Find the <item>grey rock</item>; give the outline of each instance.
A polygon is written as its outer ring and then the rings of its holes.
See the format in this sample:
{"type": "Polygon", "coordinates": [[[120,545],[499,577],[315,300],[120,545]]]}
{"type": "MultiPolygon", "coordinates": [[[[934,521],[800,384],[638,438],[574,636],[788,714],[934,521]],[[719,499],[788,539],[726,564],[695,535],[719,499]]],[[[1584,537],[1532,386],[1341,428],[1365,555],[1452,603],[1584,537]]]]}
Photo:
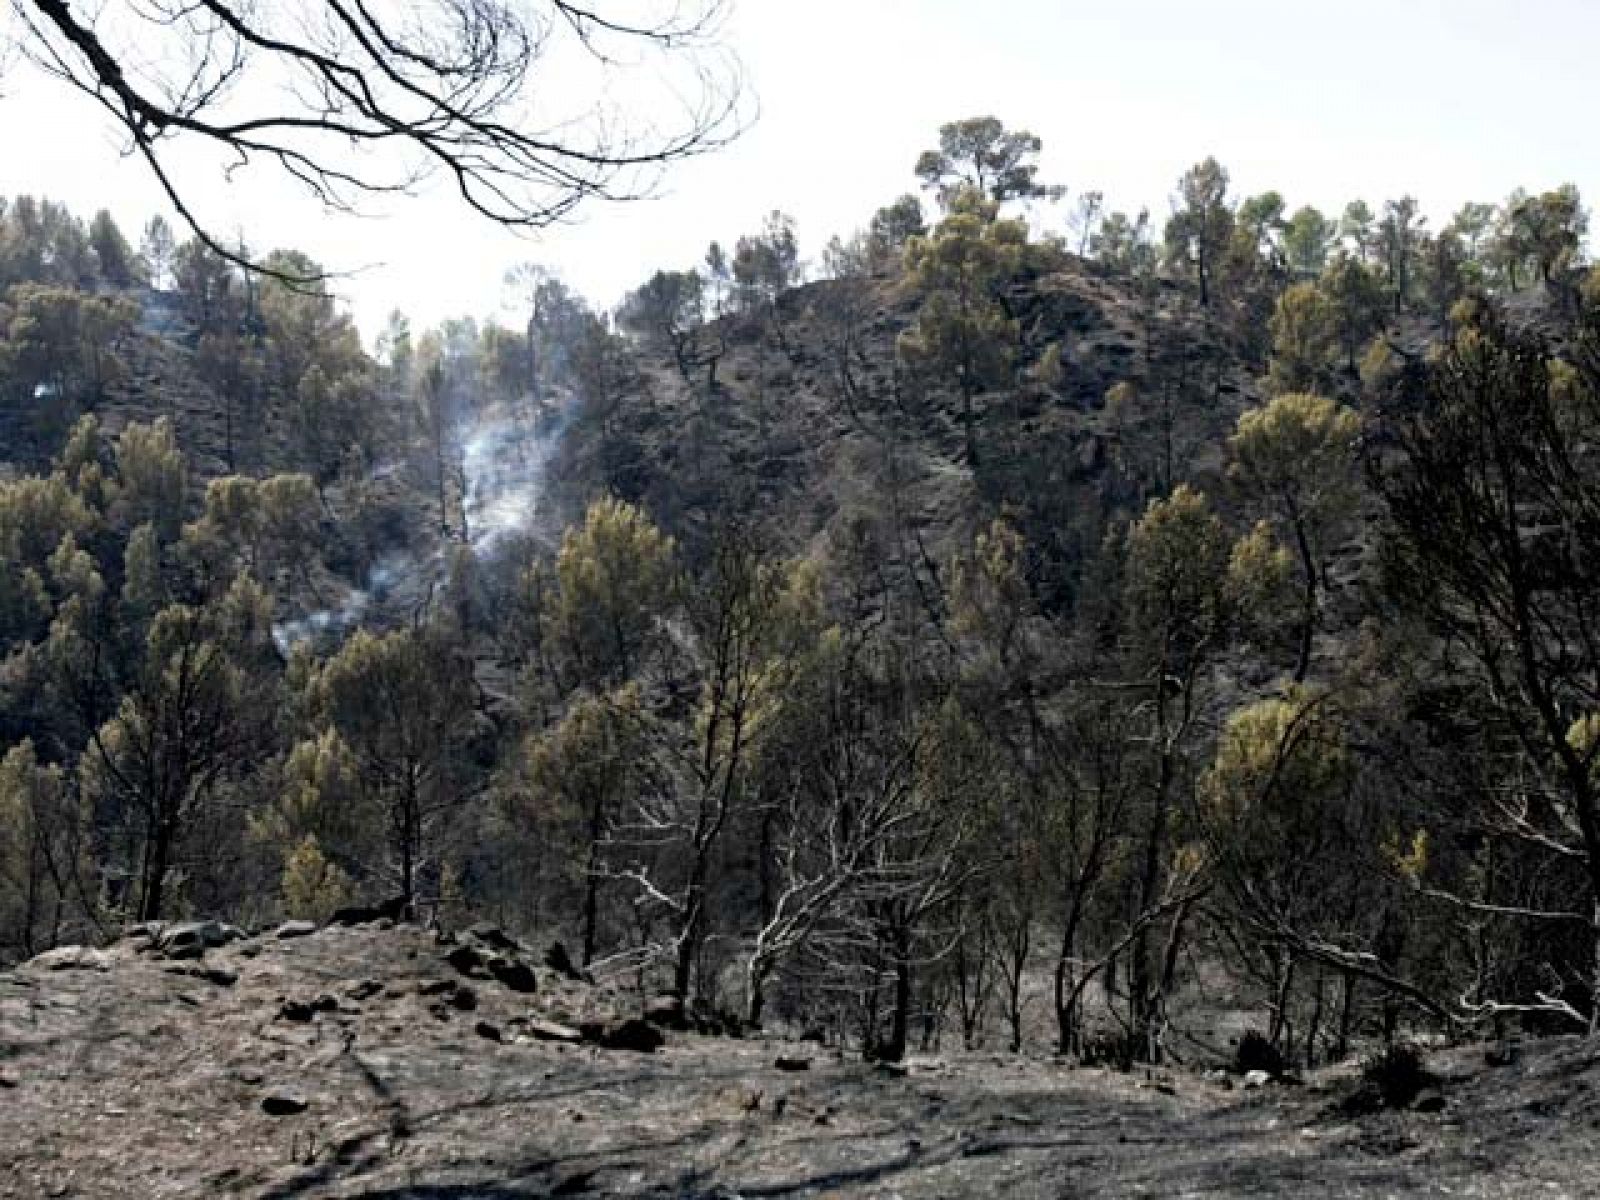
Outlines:
{"type": "Polygon", "coordinates": [[[1520,1046],[1516,1041],[1508,1040],[1502,1040],[1492,1044],[1485,1050],[1485,1064],[1491,1067],[1507,1067],[1515,1064],[1520,1059],[1520,1046]]]}
{"type": "Polygon", "coordinates": [[[159,921],[149,921],[135,924],[125,927],[122,936],[123,940],[142,942],[147,948],[159,941],[160,937],[169,922],[159,921]]]}
{"type": "Polygon", "coordinates": [[[304,920],[290,920],[278,926],[274,933],[275,938],[282,940],[294,939],[311,935],[317,932],[319,927],[315,922],[304,920]]]}
{"type": "Polygon", "coordinates": [[[386,920],[393,922],[403,918],[406,914],[407,904],[404,896],[396,896],[379,904],[370,906],[349,906],[336,910],[329,918],[329,925],[350,926],[373,924],[386,920]]]}
{"type": "Polygon", "coordinates": [[[219,967],[207,967],[194,964],[170,966],[166,968],[167,973],[195,978],[219,987],[230,987],[237,983],[239,976],[238,971],[219,967]]]}
{"type": "Polygon", "coordinates": [[[270,1116],[289,1116],[305,1112],[309,1106],[309,1102],[304,1095],[294,1089],[276,1089],[262,1098],[261,1109],[270,1116]]]}
{"type": "Polygon", "coordinates": [[[537,991],[537,979],[532,969],[526,964],[518,960],[501,956],[494,956],[487,961],[487,969],[494,979],[511,990],[523,994],[531,994],[537,991]]]}
{"type": "Polygon", "coordinates": [[[1442,1112],[1446,1106],[1446,1099],[1438,1089],[1428,1088],[1419,1092],[1410,1105],[1411,1110],[1421,1113],[1435,1113],[1442,1112]]]}
{"type": "Polygon", "coordinates": [[[548,949],[545,956],[545,965],[569,980],[577,982],[586,981],[587,976],[574,962],[564,944],[556,940],[548,949]]]}
{"type": "Polygon", "coordinates": [[[25,964],[35,969],[53,971],[80,970],[108,971],[111,965],[110,958],[103,951],[80,945],[70,945],[56,948],[36,956],[25,964]]]}
{"type": "Polygon", "coordinates": [[[526,1033],[536,1040],[572,1044],[576,1044],[584,1040],[580,1030],[552,1021],[534,1017],[525,1022],[526,1033]]]}
{"type": "Polygon", "coordinates": [[[497,951],[510,954],[520,953],[522,949],[520,943],[497,926],[486,923],[481,923],[471,927],[467,932],[469,937],[497,951]]]}
{"type": "Polygon", "coordinates": [[[607,1049],[622,1050],[640,1053],[652,1053],[665,1043],[665,1035],[653,1024],[640,1018],[629,1018],[602,1026],[596,1039],[601,1046],[607,1049]]]}
{"type": "Polygon", "coordinates": [[[486,961],[484,956],[479,950],[469,945],[463,944],[454,947],[445,957],[445,962],[460,973],[472,978],[483,978],[486,974],[486,961]]]}
{"type": "Polygon", "coordinates": [[[643,1015],[646,1020],[661,1028],[681,1031],[689,1029],[689,1024],[681,998],[668,994],[655,996],[645,1004],[643,1015]]]}
{"type": "Polygon", "coordinates": [[[281,1006],[278,1014],[281,1019],[297,1023],[311,1022],[318,1013],[337,1011],[338,1001],[332,995],[322,994],[309,1001],[287,1000],[281,1006]]]}
{"type": "Polygon", "coordinates": [[[1242,1082],[1245,1089],[1255,1089],[1263,1087],[1271,1082],[1271,1076],[1266,1070],[1256,1069],[1245,1073],[1242,1082]]]}
{"type": "Polygon", "coordinates": [[[157,947],[167,958],[184,959],[200,957],[209,949],[223,946],[246,937],[243,931],[234,926],[215,921],[175,923],[164,928],[156,942],[157,947]]]}

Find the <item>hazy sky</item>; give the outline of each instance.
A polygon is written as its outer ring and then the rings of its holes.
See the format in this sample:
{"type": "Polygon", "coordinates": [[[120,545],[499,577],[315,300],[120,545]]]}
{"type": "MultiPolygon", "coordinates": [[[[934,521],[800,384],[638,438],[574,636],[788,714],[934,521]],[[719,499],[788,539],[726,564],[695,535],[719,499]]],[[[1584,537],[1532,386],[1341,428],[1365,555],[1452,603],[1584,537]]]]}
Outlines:
{"type": "MultiPolygon", "coordinates": [[[[1212,153],[1230,170],[1238,195],[1276,187],[1293,206],[1310,201],[1333,213],[1357,195],[1373,203],[1410,191],[1437,223],[1465,199],[1499,200],[1515,185],[1537,190],[1571,180],[1591,199],[1600,195],[1600,157],[1592,123],[1600,102],[1594,63],[1600,44],[1600,3],[1595,0],[1116,0],[737,0],[725,37],[742,60],[760,115],[744,138],[717,156],[677,166],[657,200],[587,210],[580,220],[529,241],[479,223],[440,192],[391,204],[382,218],[333,218],[288,189],[228,185],[209,175],[185,183],[229,211],[257,247],[293,244],[336,269],[375,265],[339,286],[369,334],[395,306],[423,325],[451,315],[496,313],[504,268],[523,259],[546,263],[603,308],[656,268],[694,265],[712,238],[730,244],[776,206],[797,218],[806,254],[814,258],[829,235],[858,228],[876,207],[915,185],[910,166],[946,120],[989,113],[1044,138],[1043,177],[1077,192],[1099,188],[1112,206],[1167,215],[1173,182],[1189,164],[1212,153]]],[[[109,206],[131,238],[160,201],[137,161],[119,159],[117,135],[93,104],[9,58],[0,60],[0,194],[49,194],[84,216],[109,206]]],[[[1063,225],[1067,206],[1040,218],[1063,225]]]]}

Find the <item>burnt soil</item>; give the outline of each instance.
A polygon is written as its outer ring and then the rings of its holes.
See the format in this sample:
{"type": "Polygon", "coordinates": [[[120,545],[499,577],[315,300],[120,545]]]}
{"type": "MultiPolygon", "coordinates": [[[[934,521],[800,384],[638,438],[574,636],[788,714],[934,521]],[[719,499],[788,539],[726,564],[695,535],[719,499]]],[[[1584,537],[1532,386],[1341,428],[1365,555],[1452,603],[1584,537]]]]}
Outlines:
{"type": "Polygon", "coordinates": [[[1571,1038],[1529,1043],[1510,1065],[1490,1067],[1480,1046],[1433,1053],[1441,1109],[1344,1116],[1338,1101],[1354,1087],[1350,1069],[1317,1074],[1302,1085],[1245,1089],[1220,1076],[1071,1069],[1048,1059],[974,1054],[916,1060],[892,1072],[814,1045],[672,1032],[653,1054],[538,1038],[638,1015],[637,1000],[536,968],[537,992],[516,991],[490,976],[462,978],[432,933],[402,926],[327,929],[287,941],[263,934],[175,963],[129,939],[63,968],[60,956],[0,974],[0,1197],[351,1197],[440,1200],[551,1196],[742,1197],[838,1196],[1173,1197],[1600,1196],[1600,1045],[1571,1038]]]}

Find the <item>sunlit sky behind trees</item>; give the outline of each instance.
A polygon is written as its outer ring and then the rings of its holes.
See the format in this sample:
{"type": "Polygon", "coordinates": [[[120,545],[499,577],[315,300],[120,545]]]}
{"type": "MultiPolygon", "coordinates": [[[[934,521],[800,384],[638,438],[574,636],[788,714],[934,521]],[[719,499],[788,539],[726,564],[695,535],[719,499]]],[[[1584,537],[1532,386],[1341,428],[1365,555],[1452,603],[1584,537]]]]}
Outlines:
{"type": "MultiPolygon", "coordinates": [[[[944,121],[988,113],[1044,139],[1042,179],[1067,185],[1067,202],[1032,213],[1043,229],[1061,229],[1074,195],[1098,188],[1111,209],[1149,208],[1160,227],[1177,176],[1209,153],[1229,168],[1237,195],[1275,187],[1292,207],[1310,202],[1334,215],[1356,195],[1374,204],[1409,190],[1436,227],[1465,200],[1499,201],[1517,185],[1536,192],[1570,180],[1587,196],[1600,194],[1600,166],[1590,125],[1594,109],[1593,54],[1600,45],[1600,6],[1583,0],[1362,0],[1316,5],[1255,0],[996,0],[980,5],[961,0],[738,0],[726,23],[724,40],[742,62],[754,120],[742,138],[724,152],[672,168],[657,199],[616,207],[590,206],[578,219],[530,241],[471,218],[435,183],[417,200],[396,200],[374,218],[329,218],[307,197],[261,171],[226,182],[209,171],[186,185],[258,247],[297,246],[338,271],[364,268],[337,284],[369,337],[395,306],[425,325],[451,315],[492,312],[506,266],[527,259],[547,264],[603,308],[658,267],[691,266],[713,238],[729,244],[776,207],[796,217],[807,257],[815,259],[828,236],[861,226],[875,208],[915,185],[910,167],[944,121]]],[[[0,66],[0,194],[46,194],[82,214],[107,206],[134,240],[148,215],[165,207],[139,162],[120,157],[116,131],[95,107],[13,55],[0,66]]]]}

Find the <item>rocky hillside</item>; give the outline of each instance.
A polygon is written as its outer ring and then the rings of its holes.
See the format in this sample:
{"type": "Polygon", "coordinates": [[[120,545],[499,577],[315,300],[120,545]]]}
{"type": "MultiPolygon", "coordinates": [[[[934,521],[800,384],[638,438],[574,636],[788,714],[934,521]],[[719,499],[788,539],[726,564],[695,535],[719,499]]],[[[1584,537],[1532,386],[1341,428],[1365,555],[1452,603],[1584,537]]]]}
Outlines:
{"type": "Polygon", "coordinates": [[[1047,1060],[968,1054],[879,1069],[816,1044],[730,1039],[685,1031],[667,1004],[644,1012],[622,993],[574,979],[487,926],[456,938],[381,921],[320,928],[298,923],[252,936],[213,923],[141,928],[103,950],[63,947],[0,978],[0,1197],[377,1197],[422,1200],[561,1195],[663,1197],[896,1196],[1185,1196],[1600,1195],[1600,1176],[1589,1144],[1600,1112],[1600,1054],[1581,1040],[1435,1053],[1435,1083],[1405,1110],[1362,1113],[1348,1069],[1272,1084],[1220,1073],[1067,1071],[1047,1060]]]}
{"type": "Polygon", "coordinates": [[[900,277],[815,282],[783,294],[771,311],[728,316],[701,333],[690,351],[702,361],[681,372],[664,349],[639,348],[634,382],[605,413],[578,412],[553,467],[559,509],[570,514],[601,488],[644,503],[657,519],[688,539],[731,512],[765,525],[773,539],[796,550],[865,516],[903,521],[937,561],[997,512],[1007,511],[1039,552],[1053,588],[1066,592],[1085,552],[1097,545],[1105,516],[1135,503],[1139,485],[1160,468],[1158,442],[1170,432],[1173,471],[1203,477],[1219,465],[1221,442],[1241,411],[1259,399],[1254,370],[1185,286],[1165,279],[1142,288],[1068,257],[1050,271],[1025,273],[1008,290],[1005,304],[1021,335],[1012,364],[1016,385],[988,390],[976,398],[976,462],[966,456],[958,397],[947,382],[919,377],[899,365],[895,343],[916,321],[922,299],[900,277]],[[1119,384],[1129,385],[1124,404],[1108,408],[1106,395],[1119,384]],[[1052,379],[1041,363],[1058,354],[1060,370],[1052,379]]]}

